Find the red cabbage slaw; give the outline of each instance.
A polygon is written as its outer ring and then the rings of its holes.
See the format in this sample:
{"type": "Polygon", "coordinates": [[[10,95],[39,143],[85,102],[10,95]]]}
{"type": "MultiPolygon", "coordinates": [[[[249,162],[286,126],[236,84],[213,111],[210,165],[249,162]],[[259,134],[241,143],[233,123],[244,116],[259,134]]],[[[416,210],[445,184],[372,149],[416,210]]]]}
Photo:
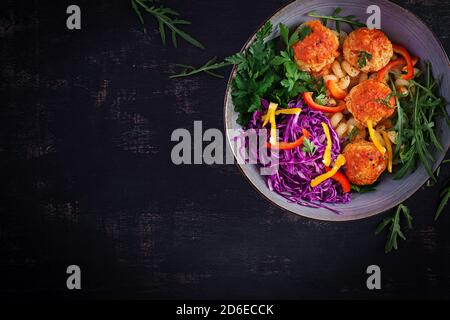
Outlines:
{"type": "MultiPolygon", "coordinates": [[[[291,202],[310,207],[323,207],[337,213],[337,211],[324,205],[323,203],[348,203],[351,199],[351,194],[343,192],[342,187],[334,179],[328,179],[314,188],[310,186],[311,180],[327,171],[322,161],[326,143],[326,137],[322,125],[323,121],[329,126],[332,143],[331,158],[333,162],[341,152],[341,142],[337,134],[330,124],[329,120],[322,112],[311,109],[300,99],[289,103],[287,108],[302,108],[300,115],[277,115],[277,128],[279,133],[280,141],[289,142],[294,141],[302,136],[302,129],[306,129],[310,134],[310,140],[318,148],[314,155],[302,151],[302,146],[288,150],[279,150],[275,156],[279,157],[279,167],[275,174],[267,176],[267,184],[270,190],[276,192],[291,202]]],[[[262,110],[255,111],[246,129],[262,130],[262,117],[267,111],[269,103],[265,100],[261,100],[262,110]]]]}

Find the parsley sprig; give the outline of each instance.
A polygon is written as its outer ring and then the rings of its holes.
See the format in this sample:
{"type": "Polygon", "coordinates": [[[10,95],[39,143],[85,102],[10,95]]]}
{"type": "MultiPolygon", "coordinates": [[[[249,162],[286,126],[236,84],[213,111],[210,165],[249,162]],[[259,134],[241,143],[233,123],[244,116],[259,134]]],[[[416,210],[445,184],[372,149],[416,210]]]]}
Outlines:
{"type": "Polygon", "coordinates": [[[170,8],[161,5],[157,7],[154,0],[131,0],[131,5],[144,29],[146,33],[145,23],[143,15],[143,12],[150,13],[157,21],[162,42],[165,46],[167,41],[166,28],[171,31],[171,37],[173,46],[176,48],[178,45],[177,35],[192,45],[204,50],[204,46],[197,40],[179,28],[180,25],[188,25],[192,22],[177,18],[179,13],[170,8]]]}
{"type": "Polygon", "coordinates": [[[302,151],[306,153],[310,153],[311,155],[315,155],[316,151],[317,151],[317,147],[316,146],[310,139],[306,138],[305,138],[303,142],[303,146],[302,151]]]}
{"type": "Polygon", "coordinates": [[[378,226],[375,232],[377,235],[381,232],[387,227],[389,226],[388,232],[388,236],[387,241],[385,247],[385,252],[387,253],[392,251],[392,249],[398,250],[398,237],[404,240],[406,240],[405,236],[401,229],[401,219],[402,215],[405,218],[408,229],[412,229],[412,222],[413,218],[410,214],[410,210],[405,205],[401,204],[397,207],[395,214],[391,216],[385,218],[378,226]]]}
{"type": "Polygon", "coordinates": [[[317,87],[317,84],[313,77],[307,72],[299,70],[297,65],[294,61],[294,52],[293,45],[301,39],[301,37],[305,37],[309,34],[307,30],[312,31],[309,27],[305,26],[301,27],[290,35],[289,30],[284,24],[280,23],[279,27],[280,31],[280,36],[286,48],[279,53],[274,59],[272,63],[274,67],[281,67],[280,74],[281,79],[280,83],[282,87],[275,90],[274,93],[276,97],[284,101],[288,101],[298,96],[301,92],[310,91],[316,91],[317,87]]]}

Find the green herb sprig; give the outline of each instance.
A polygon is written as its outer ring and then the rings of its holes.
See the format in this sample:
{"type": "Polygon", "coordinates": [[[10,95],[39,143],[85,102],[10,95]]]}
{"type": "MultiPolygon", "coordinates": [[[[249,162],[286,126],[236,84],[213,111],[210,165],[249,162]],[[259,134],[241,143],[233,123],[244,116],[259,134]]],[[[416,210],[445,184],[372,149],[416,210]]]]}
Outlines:
{"type": "Polygon", "coordinates": [[[359,130],[356,126],[354,127],[353,127],[348,136],[348,141],[351,142],[352,142],[357,135],[358,135],[359,131],[359,130]]]}
{"type": "Polygon", "coordinates": [[[232,64],[227,62],[222,62],[216,63],[217,59],[217,57],[213,57],[215,58],[210,59],[207,63],[200,67],[196,67],[189,65],[181,64],[177,64],[178,67],[184,68],[184,69],[181,73],[170,76],[171,79],[191,76],[199,73],[203,72],[217,78],[223,78],[223,75],[216,73],[211,70],[219,69],[230,65],[232,64]]]}
{"type": "MultiPolygon", "coordinates": [[[[445,187],[441,190],[440,195],[440,201],[437,209],[435,215],[434,220],[437,221],[437,220],[443,212],[447,205],[450,199],[450,181],[447,181],[445,187]]],[[[437,173],[438,176],[439,174],[440,167],[446,164],[450,163],[450,159],[447,159],[443,161],[442,162],[441,166],[439,166],[437,173]]]]}
{"type": "Polygon", "coordinates": [[[397,114],[395,124],[395,128],[397,132],[397,144],[395,150],[395,158],[399,158],[398,162],[399,168],[394,179],[401,179],[409,172],[415,170],[419,161],[424,165],[425,169],[430,177],[435,182],[437,180],[432,168],[435,160],[432,156],[432,152],[434,148],[442,152],[445,150],[437,139],[436,126],[435,124],[439,115],[448,117],[445,107],[446,103],[443,99],[439,98],[435,91],[439,85],[431,73],[431,65],[427,62],[425,75],[424,84],[412,80],[408,96],[399,98],[395,87],[391,82],[391,86],[396,98],[397,114]]]}
{"type": "Polygon", "coordinates": [[[303,146],[302,151],[306,153],[310,153],[311,155],[315,155],[316,151],[317,151],[317,147],[316,146],[312,141],[307,138],[306,137],[303,141],[303,146]]]}
{"type": "Polygon", "coordinates": [[[449,201],[450,197],[450,183],[447,183],[447,186],[441,191],[440,196],[441,197],[434,219],[436,222],[437,220],[443,212],[449,201]]]}
{"type": "Polygon", "coordinates": [[[143,15],[143,12],[150,13],[157,21],[162,42],[165,46],[167,41],[166,28],[170,30],[171,32],[172,43],[175,48],[178,46],[177,35],[192,45],[201,49],[206,48],[200,42],[179,28],[178,26],[191,24],[191,22],[177,18],[179,13],[167,7],[161,6],[156,6],[153,0],[131,0],[131,5],[146,33],[145,23],[143,15]]]}
{"type": "Polygon", "coordinates": [[[289,30],[284,24],[280,23],[279,25],[280,35],[281,39],[282,39],[286,49],[281,51],[273,60],[272,63],[274,67],[284,67],[280,70],[280,74],[281,79],[280,83],[282,87],[274,90],[276,97],[284,101],[288,101],[298,96],[301,92],[310,91],[316,91],[317,83],[309,73],[299,70],[297,65],[294,61],[294,52],[293,45],[301,39],[307,36],[312,30],[307,26],[300,27],[290,35],[289,30]]]}
{"type": "Polygon", "coordinates": [[[326,26],[327,26],[329,20],[334,21],[335,21],[335,27],[338,33],[341,30],[340,25],[342,23],[349,24],[352,29],[356,26],[357,27],[366,27],[366,24],[363,23],[356,19],[356,16],[352,15],[342,16],[338,15],[342,12],[342,8],[337,7],[333,12],[331,15],[321,15],[314,11],[308,13],[308,16],[320,19],[322,19],[322,23],[326,26]]]}
{"type": "Polygon", "coordinates": [[[385,247],[385,252],[388,253],[393,249],[398,250],[398,237],[404,240],[407,240],[404,234],[401,230],[401,215],[405,218],[408,229],[412,229],[412,222],[413,218],[410,214],[410,211],[405,205],[401,204],[397,208],[395,214],[389,217],[386,217],[378,226],[375,232],[377,235],[381,232],[387,227],[389,226],[388,238],[385,247]]]}
{"type": "Polygon", "coordinates": [[[351,190],[356,192],[359,193],[364,193],[376,191],[376,188],[373,186],[372,185],[368,186],[360,186],[352,184],[350,186],[351,190]]]}

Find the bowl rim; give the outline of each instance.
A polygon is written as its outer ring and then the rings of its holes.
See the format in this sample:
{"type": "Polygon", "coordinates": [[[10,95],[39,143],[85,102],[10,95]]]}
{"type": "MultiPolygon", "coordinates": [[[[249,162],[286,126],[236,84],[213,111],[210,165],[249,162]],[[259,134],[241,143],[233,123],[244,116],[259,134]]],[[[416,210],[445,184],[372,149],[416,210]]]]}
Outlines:
{"type": "MultiPolygon", "coordinates": [[[[404,194],[397,202],[397,204],[389,205],[385,210],[377,210],[363,215],[353,216],[337,214],[326,216],[328,217],[316,216],[310,214],[292,211],[276,202],[267,195],[262,192],[250,179],[246,173],[245,173],[242,165],[236,162],[235,163],[241,174],[259,195],[275,206],[291,214],[318,221],[341,222],[345,222],[361,220],[369,218],[379,214],[385,213],[408,199],[416,193],[429,179],[428,178],[410,191],[410,192],[404,194]]],[[[262,22],[253,33],[246,41],[239,52],[241,53],[247,49],[254,40],[258,31],[260,30],[265,23],[282,14],[292,5],[297,2],[300,3],[309,1],[306,0],[294,0],[291,2],[282,6],[262,22]]],[[[428,27],[420,17],[407,9],[391,1],[385,0],[376,0],[379,2],[391,5],[396,7],[405,13],[412,16],[426,27],[426,29],[430,32],[444,54],[446,61],[445,61],[450,67],[450,61],[448,55],[439,38],[432,29],[428,27]]],[[[231,84],[236,74],[236,66],[233,66],[228,79],[225,92],[223,108],[223,114],[224,128],[226,133],[228,128],[227,124],[226,113],[228,102],[228,97],[230,96],[231,84]]],[[[439,162],[437,161],[434,165],[433,170],[441,165],[443,160],[445,159],[445,155],[450,148],[447,148],[444,153],[444,157],[439,162]]],[[[236,156],[230,142],[228,135],[226,134],[227,145],[232,150],[235,160],[236,156]]],[[[302,207],[302,205],[297,204],[298,206],[302,207]]]]}

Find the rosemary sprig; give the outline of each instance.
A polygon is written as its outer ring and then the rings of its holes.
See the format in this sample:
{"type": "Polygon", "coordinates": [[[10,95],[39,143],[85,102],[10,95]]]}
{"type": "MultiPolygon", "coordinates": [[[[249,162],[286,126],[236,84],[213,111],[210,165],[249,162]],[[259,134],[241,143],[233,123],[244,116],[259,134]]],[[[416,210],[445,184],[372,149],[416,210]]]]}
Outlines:
{"type": "Polygon", "coordinates": [[[181,73],[170,76],[171,79],[191,76],[198,73],[205,72],[205,73],[217,78],[223,78],[223,75],[218,74],[210,70],[213,70],[221,68],[222,68],[226,66],[231,65],[231,63],[225,62],[216,63],[217,59],[217,57],[213,57],[215,58],[210,59],[207,63],[200,67],[195,67],[190,65],[178,64],[176,65],[179,67],[184,68],[184,69],[181,73]]]}
{"type": "Polygon", "coordinates": [[[394,215],[385,218],[378,226],[374,234],[378,234],[382,231],[389,225],[389,232],[387,240],[385,247],[385,252],[388,253],[393,249],[398,250],[398,237],[404,240],[407,240],[404,234],[401,230],[401,215],[403,215],[406,220],[406,222],[408,229],[412,229],[412,222],[413,218],[410,214],[410,210],[404,205],[400,204],[397,209],[394,215]]]}
{"type": "Polygon", "coordinates": [[[156,7],[153,0],[131,0],[131,5],[144,29],[145,33],[146,31],[143,15],[143,11],[152,15],[158,23],[161,39],[164,45],[166,45],[166,27],[171,31],[172,44],[176,49],[178,45],[177,40],[177,36],[179,36],[192,45],[202,49],[205,47],[198,41],[178,27],[180,25],[187,25],[192,22],[176,18],[179,14],[179,13],[167,7],[162,6],[156,7]]]}
{"type": "Polygon", "coordinates": [[[356,19],[356,16],[352,15],[342,16],[339,15],[343,9],[338,7],[333,11],[332,15],[321,15],[314,11],[308,13],[307,15],[315,18],[322,19],[323,25],[327,26],[329,20],[335,21],[335,25],[337,32],[340,32],[340,23],[345,23],[349,25],[353,28],[354,26],[361,27],[366,27],[366,24],[363,23],[356,19]]]}

